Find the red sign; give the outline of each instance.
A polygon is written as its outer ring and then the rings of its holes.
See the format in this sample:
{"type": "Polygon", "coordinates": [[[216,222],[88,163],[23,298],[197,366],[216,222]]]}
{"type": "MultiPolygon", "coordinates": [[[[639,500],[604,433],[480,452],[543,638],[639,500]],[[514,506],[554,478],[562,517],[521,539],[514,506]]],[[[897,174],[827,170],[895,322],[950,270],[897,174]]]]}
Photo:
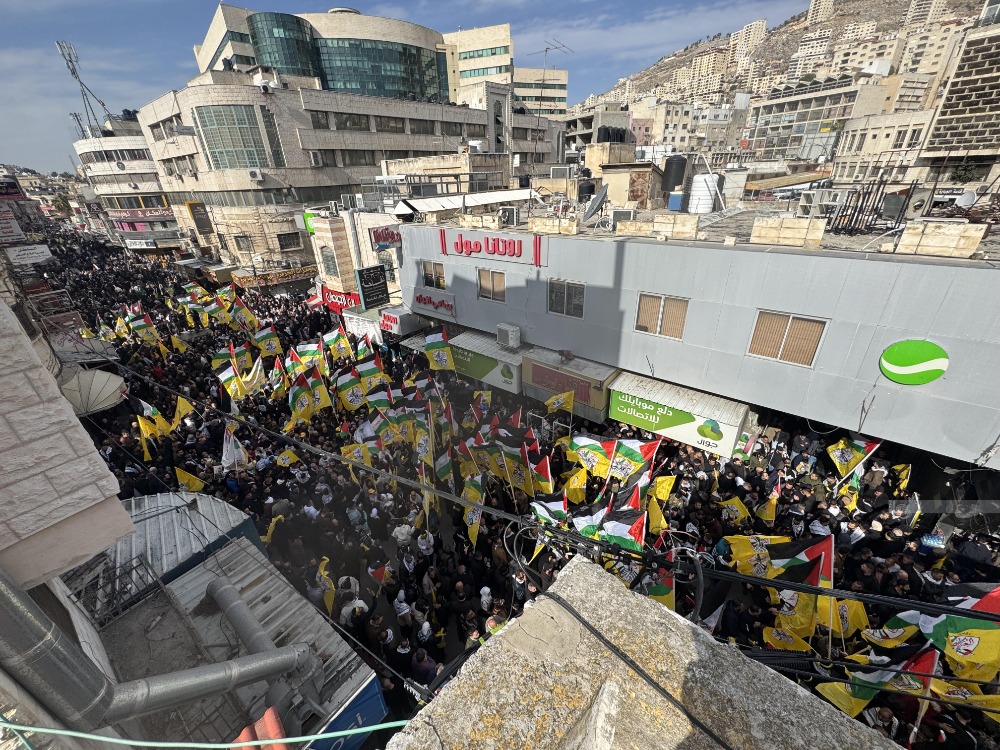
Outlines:
{"type": "Polygon", "coordinates": [[[397,334],[400,332],[400,320],[397,315],[382,311],[379,323],[381,330],[397,334]]]}
{"type": "Polygon", "coordinates": [[[447,255],[469,256],[479,254],[487,255],[499,260],[537,266],[548,265],[544,262],[542,236],[531,235],[531,253],[526,251],[522,238],[492,236],[481,233],[466,236],[461,232],[450,242],[445,229],[440,229],[441,253],[447,255]]]}
{"type": "Polygon", "coordinates": [[[370,228],[369,231],[372,245],[375,250],[383,250],[393,248],[401,248],[402,244],[401,234],[398,230],[398,225],[389,225],[385,226],[370,228]]]}
{"type": "Polygon", "coordinates": [[[561,393],[573,390],[575,402],[590,405],[590,397],[591,385],[590,381],[577,377],[561,371],[548,368],[531,361],[530,374],[530,383],[553,393],[561,393]]]}
{"type": "Polygon", "coordinates": [[[356,293],[349,293],[336,290],[323,286],[323,301],[328,309],[338,314],[342,312],[343,309],[360,305],[360,296],[356,293]]]}
{"type": "Polygon", "coordinates": [[[448,300],[442,299],[435,299],[425,294],[416,294],[415,299],[416,303],[429,307],[435,310],[443,309],[445,312],[454,313],[454,304],[448,300]]]}

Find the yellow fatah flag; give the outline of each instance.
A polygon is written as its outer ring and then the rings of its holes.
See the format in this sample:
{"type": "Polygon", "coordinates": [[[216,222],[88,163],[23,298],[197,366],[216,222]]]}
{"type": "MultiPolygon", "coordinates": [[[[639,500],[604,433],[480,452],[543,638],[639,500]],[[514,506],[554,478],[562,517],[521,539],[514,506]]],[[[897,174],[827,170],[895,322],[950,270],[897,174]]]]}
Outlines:
{"type": "Polygon", "coordinates": [[[586,491],[588,479],[588,474],[587,469],[582,467],[572,472],[563,487],[568,501],[575,504],[583,503],[586,499],[586,491]]]}
{"type": "Polygon", "coordinates": [[[816,691],[835,706],[851,717],[856,717],[870,702],[871,698],[858,698],[853,695],[850,684],[839,683],[823,683],[816,686],[816,691]]]}
{"type": "Polygon", "coordinates": [[[894,494],[898,495],[900,491],[905,490],[908,486],[912,468],[911,464],[899,465],[895,465],[891,468],[896,472],[898,479],[898,487],[894,494]]]}
{"type": "Polygon", "coordinates": [[[862,602],[853,600],[838,600],[836,604],[832,626],[833,635],[840,637],[851,637],[859,630],[869,629],[870,625],[866,610],[862,602]]]}
{"type": "Polygon", "coordinates": [[[356,443],[341,448],[341,454],[346,458],[363,463],[370,467],[372,466],[370,452],[368,446],[360,443],[356,443]]]}
{"type": "Polygon", "coordinates": [[[464,513],[464,519],[467,525],[468,535],[473,548],[476,546],[479,532],[482,513],[482,509],[477,506],[473,506],[466,509],[464,513]]]}
{"type": "Polygon", "coordinates": [[[168,349],[163,345],[162,341],[157,340],[157,344],[159,352],[165,363],[167,361],[170,353],[168,349]]]}
{"type": "Polygon", "coordinates": [[[321,560],[317,575],[324,581],[324,589],[323,600],[329,616],[333,615],[333,607],[336,593],[336,589],[334,584],[328,573],[329,558],[324,556],[321,560]]]}
{"type": "Polygon", "coordinates": [[[170,340],[172,346],[178,353],[183,354],[186,352],[189,346],[185,343],[176,335],[171,335],[170,340]]]}
{"type": "Polygon", "coordinates": [[[284,516],[280,515],[274,517],[269,525],[268,530],[265,536],[261,537],[261,541],[266,545],[270,545],[274,531],[278,524],[284,522],[284,516]]]}
{"type": "Polygon", "coordinates": [[[748,510],[739,498],[735,497],[724,501],[719,501],[719,505],[722,506],[722,513],[723,519],[736,524],[739,524],[750,515],[748,510]]]}
{"type": "Polygon", "coordinates": [[[291,449],[287,449],[277,456],[276,462],[278,466],[287,467],[300,460],[300,459],[291,449]]]}
{"type": "Polygon", "coordinates": [[[559,410],[563,410],[572,413],[574,404],[574,391],[568,391],[563,393],[557,394],[545,401],[547,407],[550,414],[559,410]]]}
{"type": "Polygon", "coordinates": [[[176,430],[180,424],[181,420],[187,415],[195,411],[195,410],[191,403],[183,396],[178,396],[176,404],[174,418],[170,426],[170,431],[176,430]]]}
{"type": "Polygon", "coordinates": [[[178,483],[190,492],[200,492],[205,486],[205,482],[201,480],[196,476],[180,468],[175,467],[175,472],[178,483]]]}
{"type": "Polygon", "coordinates": [[[158,435],[158,431],[154,424],[142,416],[137,416],[137,421],[141,436],[141,440],[143,451],[143,456],[145,461],[151,461],[151,456],[148,446],[149,439],[156,439],[158,435]]]}
{"type": "Polygon", "coordinates": [[[95,333],[88,327],[85,326],[80,329],[80,333],[82,338],[87,339],[96,338],[95,333]]]}
{"type": "Polygon", "coordinates": [[[784,590],[779,593],[780,598],[779,613],[776,619],[776,624],[779,629],[785,630],[804,639],[811,638],[815,630],[817,622],[817,595],[788,590],[784,590]]]}
{"type": "Polygon", "coordinates": [[[751,536],[736,535],[723,537],[729,545],[733,559],[737,566],[737,572],[750,575],[764,576],[769,568],[770,555],[767,549],[768,545],[782,543],[790,541],[790,537],[782,536],[751,536]]]}
{"type": "Polygon", "coordinates": [[[765,643],[775,649],[804,652],[808,652],[812,650],[808,643],[793,632],[785,629],[766,627],[763,630],[763,639],[765,643]]]}
{"type": "Polygon", "coordinates": [[[777,497],[769,497],[765,502],[758,506],[755,512],[758,518],[764,521],[769,521],[773,522],[775,520],[777,508],[777,497]]]}
{"type": "Polygon", "coordinates": [[[664,501],[668,500],[676,481],[676,477],[672,475],[670,476],[663,476],[657,477],[653,480],[652,489],[652,496],[659,500],[664,501]]]}
{"type": "Polygon", "coordinates": [[[647,511],[648,515],[649,531],[653,535],[658,535],[663,531],[668,528],[668,524],[662,512],[659,501],[654,497],[650,497],[647,511]]]}

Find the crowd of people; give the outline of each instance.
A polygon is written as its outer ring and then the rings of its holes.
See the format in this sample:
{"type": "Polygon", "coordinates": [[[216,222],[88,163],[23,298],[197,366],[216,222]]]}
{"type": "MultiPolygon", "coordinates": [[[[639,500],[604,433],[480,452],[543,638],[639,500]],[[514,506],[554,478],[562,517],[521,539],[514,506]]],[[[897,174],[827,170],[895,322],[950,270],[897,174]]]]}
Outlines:
{"type": "MultiPolygon", "coordinates": [[[[535,557],[536,539],[488,511],[492,509],[531,519],[530,497],[500,478],[484,473],[483,511],[474,543],[461,504],[429,502],[409,482],[419,482],[420,459],[406,440],[379,446],[371,453],[372,472],[357,470],[338,458],[369,416],[367,407],[348,412],[339,401],[284,433],[291,413],[286,399],[272,400],[269,387],[234,404],[210,365],[216,353],[245,336],[216,318],[191,326],[172,300],[186,295],[187,274],[174,267],[78,235],[57,234],[50,241],[57,260],[45,272],[50,286],[67,289],[87,326],[96,331],[139,302],[167,347],[134,336],[114,341],[131,399],[115,409],[82,418],[121,486],[121,499],[182,489],[176,469],[198,478],[206,492],[241,509],[255,521],[272,561],[293,586],[343,628],[379,675],[390,707],[401,716],[413,708],[404,680],[435,686],[447,677],[446,664],[489,638],[549,587],[575,549],[551,542],[535,557]],[[196,406],[175,429],[155,440],[145,439],[132,403],[149,403],[169,418],[180,395],[196,406]],[[222,466],[223,442],[232,426],[248,457],[247,466],[227,471],[222,466]],[[184,342],[183,353],[168,343],[173,335],[184,342]],[[290,448],[297,460],[284,460],[290,448]]],[[[731,537],[834,540],[833,580],[836,588],[891,596],[894,603],[867,607],[869,627],[879,629],[897,613],[925,602],[947,603],[954,586],[998,582],[995,539],[983,534],[956,535],[946,546],[917,514],[909,467],[893,465],[886,450],[875,450],[849,489],[826,449],[833,439],[791,419],[761,433],[731,459],[665,439],[650,462],[653,476],[675,477],[661,510],[667,528],[644,539],[649,549],[683,545],[699,553],[707,566],[736,566],[731,537]]],[[[983,713],[937,702],[918,719],[920,700],[886,690],[857,717],[903,746],[912,740],[957,748],[993,746],[996,724],[983,713]]],[[[764,628],[773,627],[779,611],[767,586],[726,584],[724,600],[712,625],[716,636],[748,649],[765,647],[764,628]]],[[[300,342],[315,340],[339,324],[329,311],[310,309],[299,296],[265,296],[247,288],[238,295],[263,326],[273,325],[285,353],[300,342]]],[[[574,465],[558,424],[549,417],[539,428],[530,459],[549,458],[557,490],[574,465]]],[[[840,640],[813,677],[797,677],[808,687],[831,676],[850,679],[842,659],[859,651],[895,662],[895,654],[856,637],[840,640]]],[[[384,372],[399,390],[429,366],[424,354],[385,344],[378,347],[384,372]]],[[[464,416],[483,386],[447,370],[433,373],[439,399],[464,416]]],[[[461,429],[451,440],[464,439],[493,419],[505,423],[529,403],[523,398],[495,391],[476,424],[461,429]]],[[[622,423],[593,424],[576,418],[573,426],[596,440],[650,440],[657,437],[622,423]]],[[[690,572],[672,578],[677,612],[690,615],[696,600],[696,577],[690,572]]],[[[590,476],[583,504],[589,505],[609,491],[605,477],[590,476]]],[[[640,590],[657,583],[637,561],[626,581],[640,590]]],[[[463,478],[456,469],[453,476],[436,480],[439,491],[461,493],[463,478]]],[[[981,687],[986,695],[995,693],[996,669],[981,687]]],[[[706,601],[724,584],[709,580],[706,601]]],[[[953,679],[943,659],[942,679],[953,679]]]]}

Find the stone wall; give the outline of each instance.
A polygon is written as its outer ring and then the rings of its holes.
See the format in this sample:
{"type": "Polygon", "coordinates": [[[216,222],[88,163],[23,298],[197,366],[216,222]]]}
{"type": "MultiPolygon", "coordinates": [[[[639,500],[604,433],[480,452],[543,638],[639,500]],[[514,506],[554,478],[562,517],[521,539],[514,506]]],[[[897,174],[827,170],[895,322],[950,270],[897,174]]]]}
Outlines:
{"type": "Polygon", "coordinates": [[[541,234],[558,234],[573,235],[578,234],[579,230],[578,221],[574,219],[551,217],[533,217],[528,219],[528,231],[532,233],[541,234]]]}
{"type": "Polygon", "coordinates": [[[912,221],[907,224],[895,250],[899,254],[933,255],[960,258],[969,258],[977,249],[988,227],[986,224],[976,224],[944,222],[912,221]]]}
{"type": "Polygon", "coordinates": [[[779,245],[812,248],[819,248],[824,234],[826,221],[822,219],[816,219],[781,217],[759,217],[754,220],[750,241],[751,244],[779,245]]]}
{"type": "Polygon", "coordinates": [[[0,374],[0,559],[0,566],[24,586],[34,586],[83,562],[134,530],[131,520],[116,496],[120,487],[52,377],[39,358],[9,307],[0,301],[0,359],[4,366],[0,374]]]}

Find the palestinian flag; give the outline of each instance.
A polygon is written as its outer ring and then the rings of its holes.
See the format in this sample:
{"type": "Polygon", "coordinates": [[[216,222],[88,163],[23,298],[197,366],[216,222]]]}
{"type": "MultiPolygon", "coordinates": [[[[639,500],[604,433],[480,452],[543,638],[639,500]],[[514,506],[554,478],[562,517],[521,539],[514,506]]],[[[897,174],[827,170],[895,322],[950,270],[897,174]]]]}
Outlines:
{"type": "Polygon", "coordinates": [[[321,344],[318,340],[314,342],[305,342],[294,347],[296,354],[305,366],[320,365],[325,369],[324,351],[321,344]]]}
{"type": "Polygon", "coordinates": [[[275,328],[271,325],[257,331],[253,337],[253,344],[266,356],[276,356],[282,354],[283,350],[275,328]]]}
{"type": "Polygon", "coordinates": [[[139,316],[143,314],[141,300],[134,303],[126,303],[121,306],[127,316],[139,316]]]}
{"type": "Polygon", "coordinates": [[[921,614],[917,611],[911,610],[898,613],[884,622],[882,629],[863,629],[860,634],[868,642],[880,647],[889,649],[899,647],[911,638],[920,628],[921,614]]]}
{"type": "Polygon", "coordinates": [[[532,475],[523,448],[518,448],[499,443],[506,469],[507,478],[513,487],[520,489],[529,496],[534,496],[534,485],[532,475]]]}
{"type": "Polygon", "coordinates": [[[205,312],[211,316],[216,318],[226,323],[231,322],[231,318],[224,302],[216,296],[210,299],[204,307],[205,312]]]}
{"type": "Polygon", "coordinates": [[[430,373],[427,370],[416,373],[409,381],[406,381],[406,384],[417,389],[422,392],[426,392],[431,385],[432,381],[430,373]]]}
{"type": "Polygon", "coordinates": [[[312,413],[313,403],[313,393],[307,378],[303,375],[299,375],[292,384],[289,393],[289,406],[292,413],[292,419],[290,424],[294,425],[299,420],[308,422],[312,413]]]}
{"type": "Polygon", "coordinates": [[[358,343],[356,355],[356,359],[359,360],[370,356],[374,354],[374,350],[367,332],[358,343]]]}
{"type": "Polygon", "coordinates": [[[337,330],[324,334],[322,338],[323,345],[327,347],[335,359],[354,357],[350,342],[341,325],[337,330]]]}
{"type": "Polygon", "coordinates": [[[453,476],[452,453],[450,444],[446,450],[442,451],[435,461],[435,472],[439,480],[445,482],[453,476]]]}
{"type": "Polygon", "coordinates": [[[285,361],[285,370],[293,377],[297,377],[297,375],[305,373],[307,369],[306,365],[299,356],[294,347],[290,351],[288,356],[285,361]]]}
{"type": "Polygon", "coordinates": [[[599,497],[596,502],[573,515],[572,520],[575,529],[582,535],[588,538],[596,539],[602,523],[607,513],[607,504],[604,502],[603,497],[599,497]]]}
{"type": "MultiPolygon", "coordinates": [[[[658,579],[653,583],[647,584],[645,591],[647,596],[659,602],[670,609],[675,610],[674,576],[672,571],[665,568],[658,569],[658,579]]],[[[675,553],[672,548],[667,552],[666,559],[669,562],[673,562],[675,553]]]]}
{"type": "MultiPolygon", "coordinates": [[[[1000,621],[994,621],[953,615],[943,615],[935,616],[925,615],[920,618],[919,627],[923,634],[951,660],[964,664],[996,664],[1000,659],[1000,621]]],[[[969,598],[958,604],[958,608],[979,612],[996,613],[1000,619],[1000,586],[980,599],[969,598]]]]}
{"type": "Polygon", "coordinates": [[[646,442],[635,440],[618,440],[613,450],[609,472],[609,476],[624,481],[641,469],[654,458],[662,440],[646,442]]]}
{"type": "Polygon", "coordinates": [[[554,490],[553,480],[551,475],[550,462],[549,457],[545,456],[539,463],[531,466],[534,484],[537,491],[543,494],[552,494],[554,490]]]}
{"type": "Polygon", "coordinates": [[[272,371],[269,379],[269,383],[275,391],[287,389],[290,383],[290,379],[280,357],[276,357],[272,371]]]}
{"type": "Polygon", "coordinates": [[[156,341],[159,337],[150,317],[147,313],[139,317],[132,318],[130,321],[131,330],[139,337],[147,341],[156,341]]]}
{"type": "Polygon", "coordinates": [[[536,517],[543,522],[547,523],[558,524],[563,520],[568,517],[568,505],[564,493],[558,493],[537,496],[535,501],[530,504],[533,512],[536,517]]]}
{"type": "Polygon", "coordinates": [[[540,445],[536,434],[532,428],[529,428],[524,435],[524,443],[525,447],[528,452],[540,452],[540,445]]]}
{"type": "Polygon", "coordinates": [[[246,390],[243,384],[239,371],[230,363],[223,368],[216,371],[217,376],[232,399],[239,400],[246,396],[246,390]]]}
{"type": "Polygon", "coordinates": [[[367,402],[370,407],[383,410],[391,408],[393,403],[392,391],[388,385],[383,384],[368,392],[366,398],[367,402]]]}
{"type": "Polygon", "coordinates": [[[424,350],[432,370],[455,370],[455,364],[444,327],[438,327],[426,333],[424,350]]]}
{"type": "Polygon", "coordinates": [[[846,477],[850,473],[863,461],[865,457],[877,449],[880,444],[880,441],[862,436],[852,432],[849,438],[844,438],[825,449],[842,477],[846,477]]]}
{"type": "Polygon", "coordinates": [[[380,359],[375,353],[363,359],[359,359],[355,366],[362,384],[366,391],[370,389],[380,382],[391,382],[383,372],[380,359]]]}
{"type": "Polygon", "coordinates": [[[216,369],[227,364],[235,363],[240,370],[250,369],[253,365],[252,355],[246,345],[242,344],[237,347],[230,344],[230,346],[218,351],[213,357],[211,365],[212,369],[216,369]]]}
{"type": "Polygon", "coordinates": [[[365,404],[365,395],[357,371],[353,368],[345,368],[337,378],[337,390],[342,403],[348,411],[354,411],[365,404]]]}
{"type": "Polygon", "coordinates": [[[825,588],[832,588],[833,562],[834,554],[833,535],[829,535],[819,541],[812,539],[798,540],[782,544],[774,544],[769,546],[767,551],[769,555],[769,569],[766,577],[771,578],[781,576],[790,581],[785,575],[792,573],[793,569],[801,565],[807,565],[822,557],[824,563],[820,572],[819,586],[825,588]]]}
{"type": "Polygon", "coordinates": [[[522,408],[518,406],[518,409],[512,414],[508,420],[507,425],[510,427],[519,429],[521,426],[522,412],[522,408]]]}
{"type": "Polygon", "coordinates": [[[579,435],[571,439],[569,449],[578,456],[578,461],[594,476],[606,477],[611,466],[611,457],[615,449],[615,441],[601,442],[579,435]]]}
{"type": "Polygon", "coordinates": [[[822,683],[816,686],[816,691],[834,705],[852,717],[856,717],[883,688],[918,695],[924,694],[932,679],[926,675],[934,674],[938,659],[938,652],[933,649],[924,649],[909,659],[886,668],[849,673],[851,683],[822,683]]]}
{"type": "Polygon", "coordinates": [[[166,422],[160,411],[154,406],[140,399],[130,396],[128,399],[130,404],[137,413],[152,420],[160,435],[166,436],[170,433],[172,429],[170,424],[166,422]]]}
{"type": "Polygon", "coordinates": [[[206,289],[196,283],[184,283],[182,287],[188,295],[196,299],[199,299],[210,296],[206,289]]]}
{"type": "Polygon", "coordinates": [[[611,512],[605,516],[599,534],[599,538],[607,543],[616,544],[625,549],[636,551],[642,551],[646,530],[646,513],[632,508],[626,508],[621,510],[611,512]]]}

